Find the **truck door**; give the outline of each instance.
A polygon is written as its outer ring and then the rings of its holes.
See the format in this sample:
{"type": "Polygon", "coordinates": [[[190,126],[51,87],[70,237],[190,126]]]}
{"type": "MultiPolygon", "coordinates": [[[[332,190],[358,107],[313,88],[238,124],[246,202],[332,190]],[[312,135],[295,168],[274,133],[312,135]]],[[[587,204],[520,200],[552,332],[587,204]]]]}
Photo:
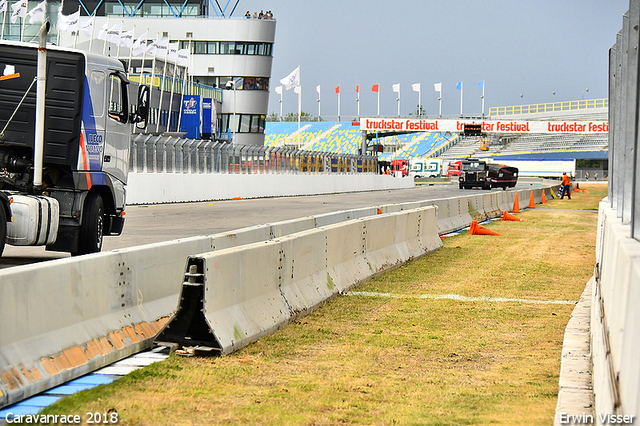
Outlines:
{"type": "Polygon", "coordinates": [[[106,132],[105,136],[103,166],[103,171],[123,182],[126,182],[128,168],[129,152],[129,134],[131,131],[128,121],[128,104],[127,81],[122,78],[118,73],[112,73],[108,75],[106,87],[107,91],[106,96],[107,114],[105,128],[106,132]]]}

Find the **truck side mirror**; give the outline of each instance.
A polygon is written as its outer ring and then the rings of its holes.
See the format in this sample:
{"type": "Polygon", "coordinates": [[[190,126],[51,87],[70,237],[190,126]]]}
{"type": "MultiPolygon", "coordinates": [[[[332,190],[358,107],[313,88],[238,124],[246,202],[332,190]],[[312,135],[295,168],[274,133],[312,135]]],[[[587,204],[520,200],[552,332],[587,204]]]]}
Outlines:
{"type": "Polygon", "coordinates": [[[143,129],[145,128],[148,120],[149,112],[149,100],[150,90],[149,86],[145,85],[141,85],[138,87],[137,102],[137,106],[134,120],[133,120],[138,128],[143,129]]]}

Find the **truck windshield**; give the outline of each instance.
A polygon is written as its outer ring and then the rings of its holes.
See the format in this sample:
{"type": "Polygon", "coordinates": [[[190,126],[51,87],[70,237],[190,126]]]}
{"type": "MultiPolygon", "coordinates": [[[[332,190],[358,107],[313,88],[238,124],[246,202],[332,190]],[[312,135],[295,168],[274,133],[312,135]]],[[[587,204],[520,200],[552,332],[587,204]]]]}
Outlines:
{"type": "Polygon", "coordinates": [[[462,163],[462,170],[465,171],[481,171],[485,170],[485,164],[480,162],[471,162],[467,163],[462,163]]]}

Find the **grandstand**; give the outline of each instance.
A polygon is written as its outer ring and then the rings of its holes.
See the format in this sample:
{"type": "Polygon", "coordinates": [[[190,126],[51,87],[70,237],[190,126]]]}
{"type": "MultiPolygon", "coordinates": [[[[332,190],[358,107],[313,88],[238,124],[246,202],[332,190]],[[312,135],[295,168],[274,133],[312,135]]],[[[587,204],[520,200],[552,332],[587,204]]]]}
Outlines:
{"type": "MultiPolygon", "coordinates": [[[[298,132],[298,123],[288,122],[267,122],[265,130],[265,146],[299,146],[301,150],[309,151],[332,152],[348,154],[355,154],[359,152],[362,141],[362,133],[359,127],[354,125],[350,122],[318,122],[302,123],[298,132]]],[[[384,147],[384,151],[378,156],[382,159],[387,159],[399,157],[408,158],[435,156],[454,142],[459,137],[455,135],[448,137],[441,133],[421,132],[382,138],[377,141],[384,147]]]]}
{"type": "MultiPolygon", "coordinates": [[[[601,160],[603,169],[607,170],[608,146],[608,134],[589,135],[585,134],[510,134],[491,135],[488,150],[481,150],[482,142],[479,137],[465,137],[460,135],[429,132],[417,132],[401,135],[389,136],[369,141],[369,144],[381,144],[384,150],[377,155],[380,160],[390,160],[396,158],[422,158],[431,157],[449,160],[465,158],[471,156],[482,158],[528,158],[532,159],[551,158],[567,158],[601,160]]],[[[267,122],[265,132],[265,146],[294,145],[303,150],[355,154],[359,152],[362,136],[361,129],[350,122],[318,122],[302,123],[298,132],[298,123],[284,122],[267,122]]],[[[502,107],[492,109],[490,119],[527,120],[552,120],[607,121],[608,114],[605,99],[596,101],[576,101],[572,103],[546,104],[532,106],[502,107]]]]}

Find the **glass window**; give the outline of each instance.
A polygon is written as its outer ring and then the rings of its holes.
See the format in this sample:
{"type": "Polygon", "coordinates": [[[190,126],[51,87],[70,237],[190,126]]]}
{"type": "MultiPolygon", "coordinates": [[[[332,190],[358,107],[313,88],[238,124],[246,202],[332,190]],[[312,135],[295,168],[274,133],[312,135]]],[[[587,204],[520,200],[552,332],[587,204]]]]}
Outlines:
{"type": "Polygon", "coordinates": [[[239,116],[240,122],[240,132],[243,133],[249,133],[250,129],[250,120],[251,116],[249,115],[240,114],[239,116]]]}
{"type": "Polygon", "coordinates": [[[244,77],[244,84],[243,89],[246,90],[254,90],[256,89],[255,78],[250,77],[246,77],[245,79],[244,77]]]}
{"type": "Polygon", "coordinates": [[[259,55],[264,55],[265,47],[264,43],[261,43],[257,45],[257,50],[256,54],[259,55]]]}
{"type": "Polygon", "coordinates": [[[108,113],[111,118],[122,123],[127,123],[127,115],[126,88],[123,82],[119,76],[113,74],[109,76],[109,108],[108,113]]]}
{"type": "Polygon", "coordinates": [[[252,43],[250,43],[246,45],[247,49],[246,54],[250,55],[254,55],[256,50],[256,45],[252,43]]]}
{"type": "Polygon", "coordinates": [[[260,133],[264,133],[265,128],[266,116],[264,115],[260,115],[259,117],[258,128],[258,132],[260,133]]]}
{"type": "MultiPolygon", "coordinates": [[[[105,74],[101,71],[92,71],[90,76],[89,85],[89,89],[93,99],[104,99],[104,90],[105,74]]],[[[102,117],[104,113],[103,102],[97,102],[91,106],[93,106],[93,117],[102,117]]]]}
{"type": "Polygon", "coordinates": [[[259,125],[259,120],[260,116],[258,115],[251,115],[251,127],[250,132],[253,133],[258,133],[259,125]]]}
{"type": "Polygon", "coordinates": [[[197,54],[207,54],[208,43],[203,41],[195,41],[197,42],[193,42],[194,46],[194,53],[197,54]]]}
{"type": "Polygon", "coordinates": [[[211,54],[218,54],[218,47],[219,43],[215,41],[212,41],[208,42],[208,53],[211,54]]]}

